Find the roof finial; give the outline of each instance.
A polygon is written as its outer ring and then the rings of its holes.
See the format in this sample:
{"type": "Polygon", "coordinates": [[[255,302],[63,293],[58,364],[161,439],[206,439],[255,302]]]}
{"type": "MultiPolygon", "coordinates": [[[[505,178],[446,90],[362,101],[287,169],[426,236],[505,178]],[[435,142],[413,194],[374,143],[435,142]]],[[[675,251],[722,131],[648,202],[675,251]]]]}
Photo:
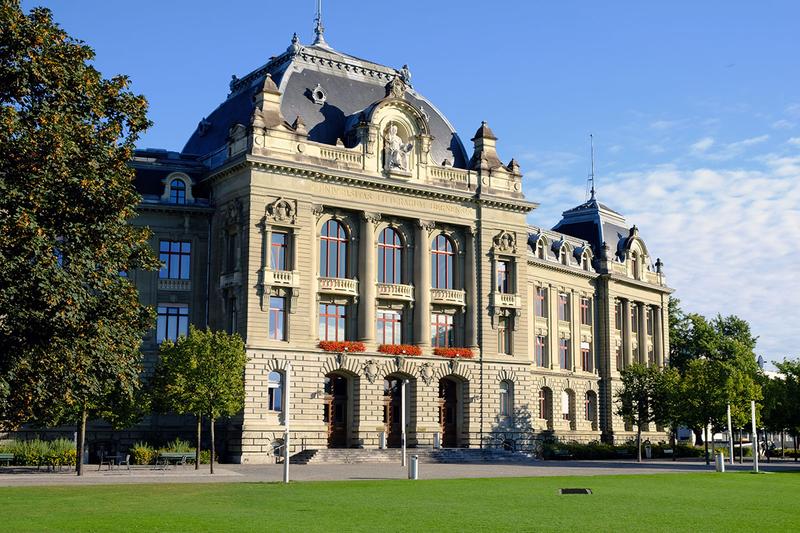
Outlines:
{"type": "Polygon", "coordinates": [[[317,0],[316,5],[316,9],[315,26],[314,31],[316,36],[313,45],[326,45],[324,38],[324,26],[322,20],[322,0],[317,0]]]}
{"type": "Polygon", "coordinates": [[[591,168],[587,183],[590,187],[590,200],[595,200],[595,183],[594,160],[593,138],[593,134],[590,134],[590,148],[591,168]]]}

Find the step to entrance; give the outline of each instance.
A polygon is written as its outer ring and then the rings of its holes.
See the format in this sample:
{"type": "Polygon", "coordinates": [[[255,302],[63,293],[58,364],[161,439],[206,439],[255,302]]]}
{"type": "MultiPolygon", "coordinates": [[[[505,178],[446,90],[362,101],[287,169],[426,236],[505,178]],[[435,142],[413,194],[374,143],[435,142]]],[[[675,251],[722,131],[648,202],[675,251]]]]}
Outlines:
{"type": "MultiPolygon", "coordinates": [[[[423,448],[408,448],[407,456],[417,455],[421,463],[473,464],[486,463],[530,463],[536,461],[533,457],[521,452],[508,451],[499,449],[445,448],[441,449],[423,448]]],[[[290,464],[340,464],[373,463],[400,464],[401,460],[401,449],[306,449],[290,457],[290,464]]]]}

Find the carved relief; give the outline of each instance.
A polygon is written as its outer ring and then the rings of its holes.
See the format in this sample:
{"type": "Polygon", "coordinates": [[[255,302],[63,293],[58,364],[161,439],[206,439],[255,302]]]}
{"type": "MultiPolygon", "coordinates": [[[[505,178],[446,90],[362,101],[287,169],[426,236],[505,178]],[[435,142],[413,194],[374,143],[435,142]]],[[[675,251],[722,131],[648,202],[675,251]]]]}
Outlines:
{"type": "Polygon", "coordinates": [[[379,371],[379,367],[378,363],[374,360],[370,359],[364,363],[363,370],[364,370],[364,374],[370,383],[374,383],[378,375],[379,371]]]}
{"type": "Polygon", "coordinates": [[[297,211],[295,202],[280,198],[266,207],[266,217],[271,220],[291,224],[296,224],[296,219],[297,211]]]}
{"type": "Polygon", "coordinates": [[[503,231],[493,238],[493,247],[496,252],[509,253],[516,254],[517,252],[515,233],[503,231]]]}
{"type": "Polygon", "coordinates": [[[413,148],[413,142],[405,143],[402,138],[398,135],[398,129],[396,124],[390,123],[385,132],[384,137],[384,169],[388,172],[395,170],[405,171],[409,170],[409,154],[413,148]]]}
{"type": "Polygon", "coordinates": [[[430,385],[432,383],[434,375],[434,370],[432,364],[429,362],[425,362],[420,368],[420,376],[426,385],[430,385]]]}
{"type": "Polygon", "coordinates": [[[386,86],[386,96],[394,98],[403,98],[407,85],[400,76],[395,76],[386,86]]]}

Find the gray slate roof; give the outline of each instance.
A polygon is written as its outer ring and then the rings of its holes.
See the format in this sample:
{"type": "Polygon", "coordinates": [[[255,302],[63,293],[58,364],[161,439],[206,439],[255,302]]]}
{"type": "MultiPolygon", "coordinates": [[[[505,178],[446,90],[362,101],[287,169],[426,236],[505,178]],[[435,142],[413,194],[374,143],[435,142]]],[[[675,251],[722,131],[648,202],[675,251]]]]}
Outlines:
{"type": "Polygon", "coordinates": [[[589,242],[596,257],[600,256],[603,242],[607,243],[612,252],[617,252],[629,235],[629,229],[623,215],[611,209],[593,198],[582,204],[562,213],[562,218],[552,230],[576,237],[589,242]]]}

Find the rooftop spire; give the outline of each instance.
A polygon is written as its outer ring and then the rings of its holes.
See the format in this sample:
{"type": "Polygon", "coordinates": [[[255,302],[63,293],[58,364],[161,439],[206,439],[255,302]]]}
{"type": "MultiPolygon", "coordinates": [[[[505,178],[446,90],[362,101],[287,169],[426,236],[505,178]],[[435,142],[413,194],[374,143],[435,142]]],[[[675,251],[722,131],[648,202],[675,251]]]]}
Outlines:
{"type": "Polygon", "coordinates": [[[316,5],[315,28],[314,27],[315,39],[313,45],[327,46],[324,37],[324,27],[322,19],[322,0],[317,0],[316,5]]]}
{"type": "Polygon", "coordinates": [[[587,183],[590,187],[590,200],[595,200],[595,183],[594,160],[593,137],[590,133],[590,150],[591,168],[587,183]]]}

